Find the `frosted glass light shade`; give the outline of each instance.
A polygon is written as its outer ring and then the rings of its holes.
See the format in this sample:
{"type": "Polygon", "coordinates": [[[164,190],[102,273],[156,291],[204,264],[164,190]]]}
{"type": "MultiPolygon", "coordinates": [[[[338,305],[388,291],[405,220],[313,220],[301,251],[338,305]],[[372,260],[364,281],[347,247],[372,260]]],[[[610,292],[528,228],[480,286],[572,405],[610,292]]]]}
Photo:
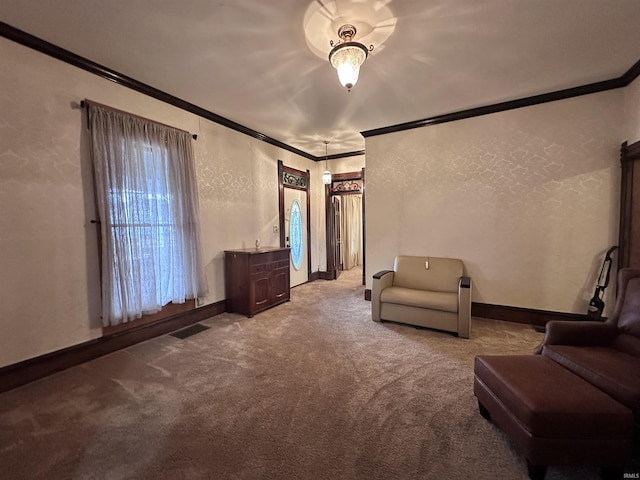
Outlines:
{"type": "Polygon", "coordinates": [[[332,180],[332,175],[330,171],[326,170],[325,170],[322,175],[322,180],[325,185],[331,184],[332,180]]]}
{"type": "Polygon", "coordinates": [[[346,42],[336,46],[331,52],[329,58],[332,65],[337,71],[341,84],[349,90],[356,84],[359,76],[359,69],[366,59],[368,54],[366,47],[358,42],[346,42]]]}

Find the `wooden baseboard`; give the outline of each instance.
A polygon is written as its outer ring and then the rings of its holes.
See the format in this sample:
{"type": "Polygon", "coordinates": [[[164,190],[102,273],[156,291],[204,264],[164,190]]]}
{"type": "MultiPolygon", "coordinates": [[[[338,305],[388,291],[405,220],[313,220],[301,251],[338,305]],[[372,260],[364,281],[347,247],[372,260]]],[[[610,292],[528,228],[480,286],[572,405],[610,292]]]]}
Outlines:
{"type": "MultiPolygon", "coordinates": [[[[107,335],[93,340],[8,366],[0,368],[0,393],[17,387],[54,373],[144,341],[171,332],[225,312],[225,300],[175,315],[155,323],[146,324],[107,335]]],[[[476,317],[501,320],[543,327],[551,320],[585,320],[585,315],[530,309],[473,302],[471,314],[476,317]]],[[[371,301],[371,289],[365,289],[365,300],[371,301]]],[[[321,279],[324,272],[318,272],[321,279]]]]}
{"type": "Polygon", "coordinates": [[[324,280],[335,280],[330,272],[323,271],[319,271],[319,279],[324,280]]]}
{"type": "Polygon", "coordinates": [[[309,282],[315,281],[318,280],[333,280],[333,278],[329,272],[323,271],[318,271],[316,272],[312,272],[310,277],[309,278],[309,282]]]}
{"type": "Polygon", "coordinates": [[[548,321],[557,320],[566,320],[575,321],[586,320],[586,315],[533,309],[509,306],[488,304],[473,302],[471,312],[472,316],[483,318],[510,321],[510,322],[527,324],[542,327],[544,327],[548,321]]]}
{"type": "MultiPolygon", "coordinates": [[[[555,320],[566,320],[577,321],[586,319],[586,315],[532,309],[526,308],[472,302],[471,315],[475,317],[508,321],[516,323],[521,323],[540,327],[544,327],[548,321],[555,320]]],[[[371,289],[365,289],[364,299],[371,302],[371,289]]]]}
{"type": "Polygon", "coordinates": [[[175,315],[155,323],[145,324],[108,335],[57,351],[4,367],[0,369],[0,393],[9,390],[71,367],[130,346],[158,336],[163,335],[225,312],[225,301],[218,302],[175,315]]]}

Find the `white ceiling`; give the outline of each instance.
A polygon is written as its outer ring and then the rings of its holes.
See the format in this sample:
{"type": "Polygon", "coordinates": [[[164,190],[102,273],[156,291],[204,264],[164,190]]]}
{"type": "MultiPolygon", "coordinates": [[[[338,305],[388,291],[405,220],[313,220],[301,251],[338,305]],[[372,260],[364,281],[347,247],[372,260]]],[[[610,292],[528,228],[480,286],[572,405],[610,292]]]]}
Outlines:
{"type": "Polygon", "coordinates": [[[620,77],[640,59],[640,0],[143,0],[0,0],[0,20],[90,60],[320,158],[325,155],[324,139],[330,140],[329,155],[364,149],[364,139],[358,132],[620,77]],[[338,40],[337,28],[347,20],[365,34],[354,38],[375,48],[361,69],[359,82],[349,94],[339,83],[335,71],[327,61],[330,40],[338,40]],[[308,21],[314,12],[329,19],[324,22],[308,21]],[[325,36],[326,52],[318,51],[325,36]]]}

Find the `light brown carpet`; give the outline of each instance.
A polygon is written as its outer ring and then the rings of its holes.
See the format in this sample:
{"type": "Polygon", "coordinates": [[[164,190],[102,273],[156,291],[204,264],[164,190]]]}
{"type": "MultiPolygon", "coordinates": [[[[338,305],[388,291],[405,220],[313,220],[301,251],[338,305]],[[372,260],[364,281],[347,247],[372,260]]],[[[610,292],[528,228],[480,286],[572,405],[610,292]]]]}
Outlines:
{"type": "MultiPolygon", "coordinates": [[[[372,322],[359,269],[347,272],[336,282],[318,281],[292,289],[292,301],[251,318],[226,313],[203,322],[209,329],[183,340],[165,335],[0,395],[0,477],[11,479],[423,479],[527,479],[525,460],[494,425],[480,418],[472,389],[474,356],[480,354],[530,353],[543,336],[528,326],[474,318],[471,340],[459,339],[450,334],[393,324],[372,322]]],[[[597,468],[549,468],[547,479],[597,479],[597,468]]]]}

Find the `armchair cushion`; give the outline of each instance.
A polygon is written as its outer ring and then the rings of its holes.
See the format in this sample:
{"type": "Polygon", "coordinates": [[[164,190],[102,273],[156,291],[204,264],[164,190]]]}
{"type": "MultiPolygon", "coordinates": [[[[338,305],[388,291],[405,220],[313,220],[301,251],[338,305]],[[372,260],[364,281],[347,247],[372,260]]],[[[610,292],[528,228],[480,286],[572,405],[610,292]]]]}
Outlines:
{"type": "Polygon", "coordinates": [[[406,288],[395,286],[384,289],[381,293],[380,300],[384,303],[390,303],[406,305],[436,310],[456,313],[458,310],[458,293],[418,290],[410,288],[406,288]]]}
{"type": "Polygon", "coordinates": [[[463,265],[460,260],[449,258],[429,257],[397,256],[394,263],[395,278],[393,282],[395,286],[427,291],[444,292],[457,292],[460,278],[463,276],[463,265]]]}

